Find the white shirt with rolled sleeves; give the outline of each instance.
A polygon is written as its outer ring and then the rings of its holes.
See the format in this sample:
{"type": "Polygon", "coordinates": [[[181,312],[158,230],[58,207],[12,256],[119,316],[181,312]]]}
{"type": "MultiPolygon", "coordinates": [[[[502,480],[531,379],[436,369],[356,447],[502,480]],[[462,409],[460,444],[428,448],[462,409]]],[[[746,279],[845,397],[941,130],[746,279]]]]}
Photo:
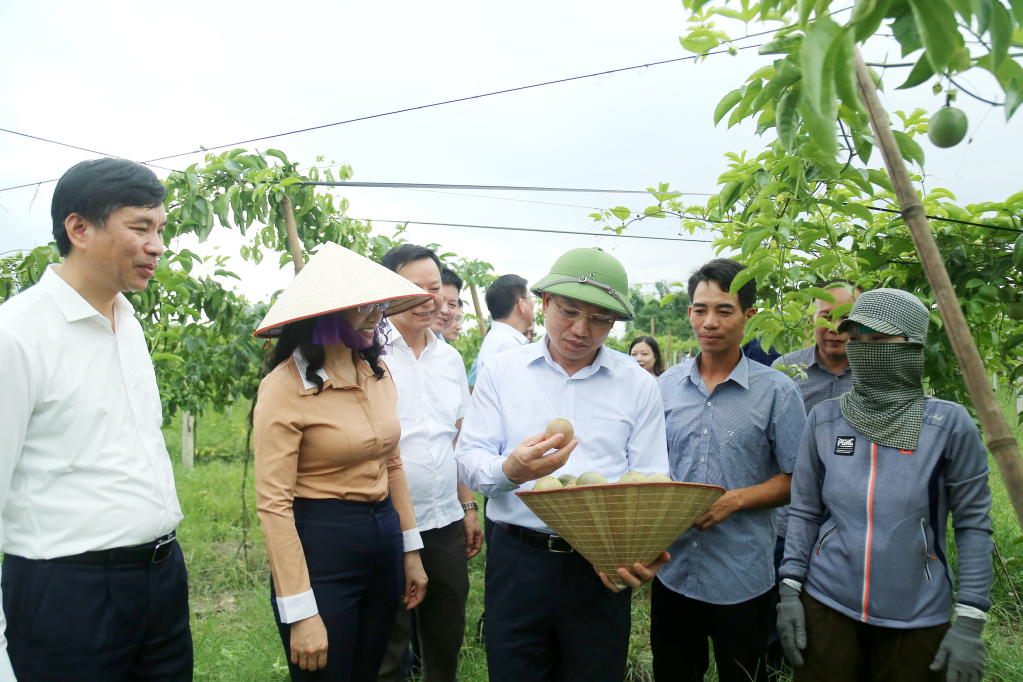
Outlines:
{"type": "MultiPolygon", "coordinates": [[[[462,482],[475,491],[488,496],[487,515],[492,521],[513,524],[548,533],[553,532],[513,494],[520,487],[506,478],[502,468],[505,458],[526,438],[543,432],[551,419],[562,416],[572,423],[579,443],[557,475],[598,471],[614,482],[629,469],[646,474],[668,472],[667,444],[662,399],[655,379],[628,356],[602,346],[592,364],[571,376],[552,360],[546,339],[494,356],[480,373],[463,425],[456,453],[462,482]]],[[[526,482],[520,489],[529,490],[535,483],[526,482]]]]}
{"type": "MultiPolygon", "coordinates": [[[[115,327],[50,268],[36,284],[0,305],[0,507],[2,511],[2,552],[31,559],[50,559],[84,552],[147,543],[174,530],[182,518],[171,465],[162,434],[162,411],[155,374],[142,329],[128,300],[119,294],[115,302],[115,327]]],[[[13,679],[6,651],[6,638],[0,638],[0,680],[13,679]]],[[[0,629],[5,630],[6,622],[0,615],[0,629]]]]}
{"type": "Polygon", "coordinates": [[[456,423],[464,417],[470,398],[463,360],[456,349],[429,334],[426,347],[418,359],[392,323],[390,330],[391,345],[384,358],[398,392],[397,410],[401,428],[399,447],[419,531],[441,528],[465,518],[457,495],[457,472],[453,444],[458,432],[456,423]]]}

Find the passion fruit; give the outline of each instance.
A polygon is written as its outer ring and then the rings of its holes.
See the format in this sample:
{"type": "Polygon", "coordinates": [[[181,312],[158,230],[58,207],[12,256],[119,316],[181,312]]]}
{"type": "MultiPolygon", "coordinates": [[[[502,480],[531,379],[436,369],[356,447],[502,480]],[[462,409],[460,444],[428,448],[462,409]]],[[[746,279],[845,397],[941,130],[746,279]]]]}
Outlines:
{"type": "Polygon", "coordinates": [[[545,490],[560,489],[564,487],[560,480],[552,476],[546,476],[537,480],[532,490],[545,490]]]}
{"type": "Polygon", "coordinates": [[[559,418],[555,418],[548,423],[545,432],[545,437],[548,439],[552,438],[556,433],[560,433],[565,437],[560,445],[565,446],[574,438],[574,429],[572,424],[567,419],[559,418]]]}
{"type": "Polygon", "coordinates": [[[627,471],[618,481],[618,483],[641,483],[647,481],[647,476],[639,472],[633,471],[627,471]]]}
{"type": "Polygon", "coordinates": [[[947,106],[938,111],[930,120],[928,124],[927,133],[932,143],[939,148],[947,148],[952,147],[960,143],[966,135],[968,127],[967,115],[960,109],[947,106]]]}
{"type": "Polygon", "coordinates": [[[565,474],[557,478],[565,487],[577,480],[576,476],[569,474],[565,474]]]}
{"type": "Polygon", "coordinates": [[[661,473],[655,473],[647,476],[646,482],[650,483],[657,482],[672,482],[672,479],[668,475],[661,473]]]}
{"type": "Polygon", "coordinates": [[[600,485],[604,485],[608,483],[607,479],[602,474],[595,472],[586,472],[579,476],[576,482],[577,486],[600,485]]]}

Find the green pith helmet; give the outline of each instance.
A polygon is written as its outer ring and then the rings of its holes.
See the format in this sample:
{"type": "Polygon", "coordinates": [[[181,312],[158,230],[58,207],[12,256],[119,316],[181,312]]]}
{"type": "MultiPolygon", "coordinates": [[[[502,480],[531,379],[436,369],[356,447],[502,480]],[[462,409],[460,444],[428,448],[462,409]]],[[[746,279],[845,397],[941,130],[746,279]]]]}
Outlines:
{"type": "Polygon", "coordinates": [[[563,296],[595,305],[620,314],[619,320],[627,321],[635,318],[628,294],[628,279],[624,268],[618,260],[597,247],[572,249],[561,255],[553,265],[548,275],[535,284],[531,292],[540,297],[545,292],[563,296]]]}

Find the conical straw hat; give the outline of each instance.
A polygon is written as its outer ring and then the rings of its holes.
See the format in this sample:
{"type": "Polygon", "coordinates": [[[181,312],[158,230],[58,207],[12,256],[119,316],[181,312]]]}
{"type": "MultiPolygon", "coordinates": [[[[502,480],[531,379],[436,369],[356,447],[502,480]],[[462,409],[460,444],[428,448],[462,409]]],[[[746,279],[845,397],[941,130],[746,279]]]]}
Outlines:
{"type": "Polygon", "coordinates": [[[652,562],[696,521],[726,491],[721,487],[689,483],[655,482],[568,487],[541,491],[523,491],[515,493],[528,508],[620,588],[625,587],[617,573],[618,566],[630,568],[635,561],[645,566],[652,562]]]}
{"type": "Polygon", "coordinates": [[[309,260],[272,306],[254,335],[265,338],[278,336],[283,325],[330,312],[383,301],[392,301],[384,316],[396,314],[417,306],[432,298],[429,294],[410,281],[366,257],[332,242],[326,242],[309,260]]]}

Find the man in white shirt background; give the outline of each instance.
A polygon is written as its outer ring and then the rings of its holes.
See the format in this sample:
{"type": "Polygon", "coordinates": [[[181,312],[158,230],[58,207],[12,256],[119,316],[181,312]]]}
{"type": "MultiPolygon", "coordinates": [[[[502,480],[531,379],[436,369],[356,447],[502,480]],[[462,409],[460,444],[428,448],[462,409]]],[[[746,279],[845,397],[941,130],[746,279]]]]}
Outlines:
{"type": "MultiPolygon", "coordinates": [[[[629,470],[667,473],[668,463],[663,405],[655,379],[632,359],[603,345],[615,321],[633,318],[626,272],[616,259],[600,250],[581,248],[564,253],[532,291],[543,298],[547,333],[542,341],[510,349],[484,362],[463,426],[456,453],[462,480],[472,489],[490,497],[486,515],[498,525],[489,541],[485,591],[487,663],[491,682],[620,681],[625,677],[631,622],[631,590],[620,591],[524,505],[513,493],[543,476],[598,471],[614,482],[629,470]],[[566,444],[559,433],[547,440],[543,432],[549,420],[564,417],[574,425],[577,438],[566,444]]],[[[653,579],[666,554],[647,567],[619,568],[619,577],[633,588],[653,579]]]]}
{"type": "Polygon", "coordinates": [[[470,373],[469,384],[472,388],[486,362],[499,353],[529,343],[526,332],[533,321],[534,303],[529,291],[527,280],[517,275],[509,274],[499,277],[487,287],[485,301],[493,322],[484,339],[470,373]]]}
{"type": "MultiPolygon", "coordinates": [[[[404,243],[387,252],[380,263],[434,295],[434,299],[390,318],[391,344],[384,357],[398,391],[397,411],[401,425],[400,451],[423,545],[420,554],[430,584],[426,597],[415,610],[415,622],[422,658],[423,677],[430,682],[455,682],[465,625],[465,607],[469,589],[467,560],[479,553],[483,544],[473,492],[459,483],[453,448],[470,398],[463,361],[458,351],[437,338],[431,327],[445,298],[442,294],[441,264],[432,249],[404,243]]],[[[405,682],[404,662],[414,621],[410,611],[400,610],[379,677],[382,682],[405,682]]]]}
{"type": "Polygon", "coordinates": [[[192,680],[193,655],[189,621],[187,573],[174,532],[182,517],[171,465],[161,430],[162,414],[156,379],[142,329],[122,292],[144,290],[164,249],[165,189],[150,169],[126,160],[110,158],[83,162],[68,170],[55,187],[51,209],[54,237],[64,263],[49,268],[38,283],[0,305],[0,507],[2,511],[2,590],[7,642],[0,641],[0,680],[136,680],[192,680]]]}
{"type": "Polygon", "coordinates": [[[450,325],[445,330],[442,335],[445,341],[452,344],[458,337],[462,329],[462,323],[464,319],[464,305],[460,297],[456,302],[456,310],[454,314],[450,325]]]}
{"type": "Polygon", "coordinates": [[[445,332],[454,324],[455,318],[459,311],[459,297],[463,282],[460,276],[452,270],[442,265],[441,270],[441,276],[443,300],[438,307],[437,319],[431,327],[436,337],[447,343],[445,332]]]}

